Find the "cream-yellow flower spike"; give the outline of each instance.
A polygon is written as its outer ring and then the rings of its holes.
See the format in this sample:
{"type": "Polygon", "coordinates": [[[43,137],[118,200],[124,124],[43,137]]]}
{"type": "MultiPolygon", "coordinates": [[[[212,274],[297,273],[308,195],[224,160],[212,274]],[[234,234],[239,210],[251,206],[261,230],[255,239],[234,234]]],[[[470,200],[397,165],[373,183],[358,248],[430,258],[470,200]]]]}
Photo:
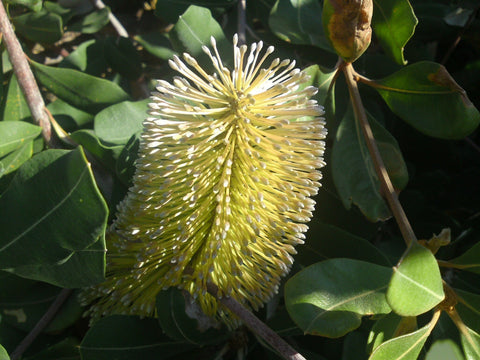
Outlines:
{"type": "Polygon", "coordinates": [[[155,298],[159,291],[174,286],[188,291],[207,315],[215,317],[234,327],[239,322],[206,291],[207,283],[212,281],[219,289],[219,296],[230,296],[250,308],[258,309],[276,293],[282,276],[287,274],[293,262],[294,246],[302,243],[315,204],[310,197],[316,194],[320,185],[325,135],[323,109],[311,97],[318,91],[313,87],[299,87],[309,76],[295,67],[295,62],[276,58],[267,65],[267,57],[275,50],[270,46],[263,52],[263,42],[239,46],[234,35],[234,71],[228,70],[223,63],[213,38],[211,42],[213,51],[203,46],[204,51],[210,58],[216,73],[209,75],[190,54],[183,54],[183,61],[175,55],[169,65],[180,74],[172,83],[160,80],[151,101],[149,116],[145,121],[132,189],[118,208],[117,218],[107,233],[107,280],[84,292],[84,302],[91,303],[90,312],[93,318],[113,313],[155,316],[155,298]]]}

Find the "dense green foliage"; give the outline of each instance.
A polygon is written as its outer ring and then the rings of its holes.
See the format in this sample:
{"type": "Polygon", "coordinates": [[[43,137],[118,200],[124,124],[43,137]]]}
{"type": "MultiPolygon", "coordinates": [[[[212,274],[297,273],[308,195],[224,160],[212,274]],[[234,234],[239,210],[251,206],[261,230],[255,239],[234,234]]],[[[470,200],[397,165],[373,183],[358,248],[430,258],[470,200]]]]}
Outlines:
{"type": "MultiPolygon", "coordinates": [[[[426,240],[406,246],[381,192],[378,178],[353,110],[343,75],[335,76],[336,55],[322,28],[322,0],[247,0],[247,43],[260,40],[276,47],[276,57],[294,60],[311,75],[311,84],[320,88],[316,98],[325,107],[328,132],[324,177],[305,245],[299,246],[292,271],[277,295],[257,315],[308,359],[341,360],[476,360],[480,359],[480,136],[477,128],[480,122],[480,10],[476,0],[374,0],[372,44],[353,65],[359,77],[360,93],[382,158],[417,238],[426,240]]],[[[202,62],[206,59],[201,47],[214,35],[223,59],[230,59],[232,35],[237,31],[237,0],[139,1],[118,0],[104,1],[109,7],[99,10],[86,1],[6,0],[5,4],[52,115],[57,123],[59,149],[46,149],[39,126],[34,125],[3,43],[0,67],[0,360],[6,360],[63,288],[75,289],[57,315],[21,358],[28,360],[57,359],[279,359],[262,340],[243,327],[232,333],[223,328],[198,331],[196,320],[186,315],[183,294],[170,288],[157,296],[158,319],[116,315],[102,319],[90,327],[77,298],[79,289],[103,280],[105,263],[105,231],[130,184],[149,95],[158,79],[171,80],[174,74],[167,61],[172,55],[187,52],[202,62]],[[130,33],[128,38],[118,36],[107,18],[111,10],[130,33]]]]}

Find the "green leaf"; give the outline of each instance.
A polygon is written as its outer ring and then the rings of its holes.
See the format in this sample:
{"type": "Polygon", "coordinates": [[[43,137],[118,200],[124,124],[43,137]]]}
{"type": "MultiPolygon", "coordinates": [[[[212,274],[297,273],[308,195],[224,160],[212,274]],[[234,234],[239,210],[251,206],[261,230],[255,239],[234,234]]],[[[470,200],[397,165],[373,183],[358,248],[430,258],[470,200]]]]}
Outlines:
{"type": "Polygon", "coordinates": [[[389,261],[384,254],[368,241],[365,239],[354,235],[346,231],[332,225],[321,222],[315,217],[309,224],[308,238],[304,245],[298,248],[298,255],[294,258],[304,266],[332,258],[341,258],[339,257],[361,260],[384,266],[391,266],[389,261]]]}
{"type": "Polygon", "coordinates": [[[446,339],[444,340],[438,340],[433,343],[428,352],[424,360],[463,360],[465,359],[458,346],[455,342],[450,339],[446,339]]]}
{"type": "Polygon", "coordinates": [[[435,325],[439,317],[435,316],[428,324],[416,331],[409,334],[397,337],[383,343],[376,348],[369,358],[369,360],[390,360],[394,359],[403,360],[416,360],[422,348],[435,325]]]}
{"type": "Polygon", "coordinates": [[[103,110],[96,115],[94,121],[94,130],[96,135],[104,142],[110,144],[126,144],[131,137],[133,135],[142,131],[143,127],[143,121],[147,116],[148,104],[152,101],[149,99],[134,102],[126,101],[109,107],[103,110]]]}
{"type": "Polygon", "coordinates": [[[459,86],[442,65],[436,63],[424,61],[405,67],[393,74],[383,79],[374,81],[371,83],[380,94],[393,112],[416,129],[427,135],[444,139],[461,139],[468,135],[476,129],[480,122],[480,114],[468,98],[466,92],[459,86]]]}
{"type": "Polygon", "coordinates": [[[44,9],[51,13],[54,13],[60,16],[62,19],[63,24],[66,24],[75,14],[73,10],[64,7],[55,2],[51,1],[45,1],[43,5],[44,9]]]}
{"type": "Polygon", "coordinates": [[[131,137],[121,152],[116,163],[116,167],[115,171],[117,175],[124,185],[129,187],[133,185],[132,183],[132,179],[135,172],[135,162],[137,158],[140,144],[140,135],[137,133],[131,137]]]}
{"type": "Polygon", "coordinates": [[[20,88],[16,75],[13,72],[8,85],[6,94],[5,105],[3,113],[3,120],[8,121],[20,121],[25,119],[31,117],[31,114],[28,105],[20,88]]]}
{"type": "Polygon", "coordinates": [[[63,28],[62,19],[59,15],[42,10],[38,12],[31,12],[12,18],[12,21],[15,27],[15,31],[32,41],[43,43],[53,43],[61,39],[63,35],[63,28]]]}
{"type": "Polygon", "coordinates": [[[29,265],[61,264],[67,260],[73,253],[87,248],[100,239],[105,232],[107,216],[107,207],[96,186],[90,167],[81,148],[72,151],[58,150],[43,151],[24,164],[17,172],[9,187],[0,198],[0,228],[2,228],[2,236],[0,240],[0,263],[2,269],[13,268],[29,265]]]}
{"type": "Polygon", "coordinates": [[[158,17],[163,19],[168,22],[173,23],[177,21],[179,16],[184,13],[189,5],[195,5],[199,6],[212,8],[217,9],[222,8],[226,8],[230,7],[235,4],[237,0],[185,0],[181,1],[175,0],[157,0],[154,14],[158,17]]]}
{"type": "Polygon", "coordinates": [[[108,7],[97,10],[83,17],[78,21],[68,26],[68,31],[79,32],[86,34],[93,34],[97,32],[105,26],[109,21],[109,13],[110,11],[108,7]]]}
{"type": "Polygon", "coordinates": [[[455,307],[460,317],[467,326],[477,332],[480,332],[480,295],[472,293],[457,289],[455,289],[458,298],[458,302],[455,307]]]}
{"type": "Polygon", "coordinates": [[[130,360],[134,359],[151,360],[158,360],[160,353],[163,360],[173,356],[190,350],[192,346],[184,342],[176,341],[172,341],[164,337],[156,319],[146,318],[145,320],[135,316],[129,316],[115,315],[101,319],[97,322],[89,329],[80,345],[80,353],[83,360],[130,360]]]}
{"type": "Polygon", "coordinates": [[[18,121],[13,121],[11,122],[0,122],[0,157],[4,156],[9,153],[19,148],[25,144],[31,141],[38,136],[41,132],[41,127],[24,122],[18,121]]]}
{"type": "Polygon", "coordinates": [[[230,333],[224,329],[216,329],[211,326],[221,326],[210,318],[202,314],[201,310],[191,298],[185,298],[181,291],[175,288],[170,288],[159,292],[156,299],[156,305],[158,320],[162,329],[167,335],[173,339],[197,345],[205,345],[218,343],[227,339],[230,333]],[[200,319],[195,319],[186,314],[191,313],[197,314],[200,319]]]}
{"type": "Polygon", "coordinates": [[[41,10],[42,8],[42,0],[6,0],[6,3],[13,4],[22,5],[27,7],[33,11],[37,12],[41,10]]]}
{"type": "Polygon", "coordinates": [[[368,353],[372,353],[377,347],[388,340],[411,332],[417,330],[417,324],[416,317],[402,317],[392,312],[376,321],[371,330],[368,339],[367,345],[368,353]]]}
{"type": "Polygon", "coordinates": [[[78,350],[79,342],[76,338],[72,337],[68,337],[63,340],[53,345],[49,344],[47,348],[32,356],[26,357],[25,360],[53,360],[51,359],[60,360],[80,360],[80,355],[78,350]]]}
{"type": "Polygon", "coordinates": [[[65,102],[60,99],[56,99],[56,100],[50,103],[47,107],[50,112],[57,122],[65,131],[70,132],[89,125],[93,122],[94,117],[90,114],[74,107],[65,102]]]}
{"type": "Polygon", "coordinates": [[[7,352],[3,346],[1,344],[0,347],[0,360],[10,360],[10,358],[7,352]]]}
{"type": "Polygon", "coordinates": [[[85,74],[79,71],[42,65],[38,63],[31,61],[35,75],[40,83],[57,96],[69,104],[77,108],[91,113],[95,113],[111,105],[128,99],[129,97],[119,86],[110,81],[85,74]]]}
{"type": "Polygon", "coordinates": [[[476,273],[480,275],[480,242],[478,242],[461,255],[455,259],[448,261],[451,263],[457,265],[462,269],[476,273]]]}
{"type": "Polygon", "coordinates": [[[233,64],[233,50],[232,43],[226,39],[222,29],[216,20],[212,16],[210,10],[202,7],[191,5],[184,14],[180,16],[174,27],[169,33],[171,42],[175,51],[180,54],[184,52],[188,52],[192,56],[202,65],[207,67],[207,69],[212,69],[211,61],[207,55],[202,51],[202,45],[211,48],[210,38],[213,36],[216,41],[219,53],[222,54],[222,61],[226,64],[233,64]]]}
{"type": "Polygon", "coordinates": [[[164,33],[156,32],[133,36],[137,42],[143,46],[146,51],[155,56],[163,60],[167,60],[172,58],[176,53],[171,49],[171,45],[170,40],[166,37],[164,33]]]}
{"type": "Polygon", "coordinates": [[[23,145],[18,149],[12,152],[4,157],[0,159],[0,178],[3,176],[8,174],[16,170],[24,163],[32,157],[33,151],[33,141],[29,141],[23,145]]]}
{"type": "Polygon", "coordinates": [[[285,301],[288,312],[297,325],[307,334],[320,335],[330,337],[340,337],[360,326],[362,316],[366,315],[390,313],[391,309],[386,302],[385,295],[392,269],[362,261],[340,258],[317,263],[304,269],[288,280],[285,286],[285,301]]]}
{"type": "MultiPolygon", "coordinates": [[[[380,183],[377,175],[361,129],[354,117],[352,108],[350,106],[338,127],[333,146],[331,162],[333,179],[338,192],[345,207],[349,210],[352,203],[358,206],[362,213],[372,221],[385,220],[392,216],[381,194],[380,183]]],[[[388,173],[395,188],[400,190],[404,188],[408,181],[408,172],[397,142],[393,136],[371,116],[368,113],[368,120],[370,124],[378,147],[388,173]]]]}
{"type": "Polygon", "coordinates": [[[269,25],[273,32],[280,38],[285,41],[295,44],[311,45],[319,47],[328,51],[333,51],[331,46],[325,36],[321,23],[322,13],[322,9],[318,1],[314,0],[277,0],[271,11],[269,19],[269,25]]]}
{"type": "Polygon", "coordinates": [[[105,58],[112,69],[128,79],[135,80],[139,78],[142,74],[142,67],[139,53],[133,44],[131,38],[119,37],[108,37],[104,43],[104,54],[105,58]]]}
{"type": "Polygon", "coordinates": [[[311,65],[303,71],[311,77],[307,84],[303,85],[306,86],[313,85],[318,89],[318,93],[314,97],[318,102],[320,104],[324,105],[327,99],[328,95],[328,91],[335,74],[335,71],[328,72],[322,71],[318,65],[311,65]]]}
{"type": "Polygon", "coordinates": [[[395,60],[398,64],[405,65],[406,63],[403,52],[406,44],[413,34],[418,21],[408,0],[374,0],[374,8],[372,22],[372,26],[376,36],[387,54],[395,60]]]}
{"type": "Polygon", "coordinates": [[[398,263],[394,270],[387,292],[387,300],[389,304],[396,313],[403,316],[416,316],[422,314],[431,309],[442,301],[445,296],[443,288],[442,280],[437,262],[434,255],[426,248],[415,242],[407,250],[398,263]]]}
{"type": "Polygon", "coordinates": [[[90,40],[83,42],[60,63],[59,66],[74,69],[95,76],[100,76],[107,71],[107,63],[104,54],[104,39],[100,38],[101,39],[90,40]]]}
{"type": "Polygon", "coordinates": [[[480,359],[480,335],[473,330],[467,327],[465,334],[463,331],[461,334],[461,341],[464,352],[467,360],[476,360],[480,359]]]}

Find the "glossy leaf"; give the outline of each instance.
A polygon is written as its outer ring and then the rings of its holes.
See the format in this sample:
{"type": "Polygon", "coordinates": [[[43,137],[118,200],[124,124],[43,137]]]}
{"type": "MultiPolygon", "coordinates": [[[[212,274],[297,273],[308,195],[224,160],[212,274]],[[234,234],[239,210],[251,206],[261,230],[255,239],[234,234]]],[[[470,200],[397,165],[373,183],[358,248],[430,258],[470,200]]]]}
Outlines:
{"type": "Polygon", "coordinates": [[[97,241],[104,235],[107,217],[107,207],[97,188],[88,163],[81,148],[72,151],[58,150],[50,150],[42,152],[23,165],[17,172],[9,187],[0,198],[0,226],[2,230],[2,236],[0,240],[0,264],[4,270],[29,265],[61,264],[76,252],[87,248],[97,241]],[[15,207],[8,206],[15,203],[15,207]]]}
{"type": "Polygon", "coordinates": [[[384,316],[376,321],[371,330],[368,339],[367,345],[368,353],[372,353],[378,346],[390,339],[413,332],[417,329],[417,324],[416,317],[402,317],[392,312],[384,316]]]}
{"type": "Polygon", "coordinates": [[[439,340],[433,343],[426,355],[425,360],[463,360],[465,359],[463,355],[458,347],[456,343],[449,339],[439,340]]]}
{"type": "Polygon", "coordinates": [[[0,158],[11,152],[19,148],[30,141],[31,141],[41,133],[41,129],[39,126],[33,125],[29,123],[17,121],[10,122],[0,122],[0,158]]]}
{"type": "Polygon", "coordinates": [[[415,242],[407,250],[400,260],[396,267],[394,267],[394,272],[387,291],[387,300],[389,304],[396,313],[403,316],[416,316],[422,314],[431,309],[442,301],[445,296],[443,288],[442,280],[437,262],[431,251],[415,242]]]}
{"type": "Polygon", "coordinates": [[[374,82],[375,89],[379,92],[391,110],[402,119],[421,132],[427,135],[444,139],[462,139],[477,128],[480,122],[480,113],[471,102],[464,91],[450,75],[443,65],[432,62],[424,61],[403,68],[395,73],[383,79],[374,82]]]}
{"type": "Polygon", "coordinates": [[[461,332],[461,341],[464,352],[467,360],[476,360],[480,359],[480,335],[472,329],[467,328],[465,333],[461,332]]]}
{"type": "Polygon", "coordinates": [[[372,22],[372,26],[376,36],[387,54],[395,60],[399,64],[404,65],[407,63],[404,58],[404,47],[413,34],[418,21],[408,0],[373,0],[374,8],[372,22]]]}
{"type": "Polygon", "coordinates": [[[298,247],[298,254],[294,259],[304,266],[310,265],[316,262],[326,260],[332,258],[338,258],[342,257],[360,260],[373,263],[384,266],[391,266],[386,256],[373,245],[365,239],[354,235],[346,231],[332,225],[321,222],[314,218],[309,224],[308,238],[304,245],[298,247]]]}
{"type": "Polygon", "coordinates": [[[204,345],[218,343],[227,339],[229,334],[225,329],[215,329],[214,326],[219,327],[222,326],[200,312],[201,311],[191,299],[185,298],[181,291],[175,288],[171,288],[158,293],[156,301],[157,316],[161,327],[166,334],[173,339],[197,345],[204,345]],[[188,315],[194,313],[201,319],[195,319],[188,315]]]}
{"type": "Polygon", "coordinates": [[[394,338],[383,343],[375,349],[369,358],[369,360],[390,360],[394,359],[409,360],[416,360],[422,348],[435,325],[439,317],[434,317],[427,325],[414,332],[394,338]]]}
{"type": "Polygon", "coordinates": [[[109,13],[110,11],[108,7],[97,10],[83,17],[78,21],[68,26],[68,30],[71,31],[80,32],[86,34],[91,34],[95,33],[105,26],[109,21],[109,13]]]}
{"type": "Polygon", "coordinates": [[[191,349],[191,345],[178,341],[173,341],[163,336],[157,321],[151,318],[141,319],[135,316],[129,316],[115,315],[101,319],[97,322],[89,329],[80,345],[80,353],[83,360],[109,360],[113,359],[120,360],[142,359],[143,360],[158,360],[160,353],[163,360],[177,354],[185,352],[191,349]]]}
{"type": "Polygon", "coordinates": [[[179,17],[178,21],[170,32],[170,40],[175,51],[180,54],[186,52],[193,56],[201,65],[211,64],[211,62],[206,54],[203,52],[202,47],[204,45],[210,48],[210,39],[213,35],[216,41],[218,50],[222,55],[222,61],[228,64],[232,64],[233,54],[232,45],[231,41],[227,40],[222,29],[218,23],[212,16],[210,10],[202,7],[191,5],[184,14],[179,17]]]}
{"type": "Polygon", "coordinates": [[[134,80],[138,79],[142,74],[142,69],[140,56],[131,39],[122,37],[110,37],[105,40],[104,44],[105,50],[104,54],[106,60],[113,70],[128,78],[126,79],[134,80]]]}
{"type": "Polygon", "coordinates": [[[322,13],[322,9],[318,1],[314,0],[277,0],[271,11],[269,22],[269,26],[276,35],[283,40],[294,44],[313,45],[329,51],[333,51],[329,43],[324,34],[321,23],[322,13]]]}
{"type": "Polygon", "coordinates": [[[85,74],[76,70],[47,66],[31,61],[35,75],[40,83],[57,96],[69,104],[75,107],[90,113],[95,113],[113,104],[123,101],[128,100],[129,96],[117,85],[110,81],[85,74]]]}
{"type": "Polygon", "coordinates": [[[0,360],[10,360],[10,358],[7,352],[3,346],[1,344],[0,347],[0,360]]]}
{"type": "Polygon", "coordinates": [[[147,117],[148,103],[152,101],[148,99],[135,102],[126,101],[109,107],[96,114],[94,122],[94,130],[96,135],[104,142],[110,144],[126,144],[131,137],[133,135],[142,131],[143,127],[143,121],[147,117]]]}
{"type": "Polygon", "coordinates": [[[461,255],[455,259],[448,261],[453,264],[460,265],[461,268],[475,273],[480,274],[480,243],[478,242],[469,249],[461,255]]]}
{"type": "Polygon", "coordinates": [[[62,19],[59,15],[45,11],[41,11],[37,12],[29,12],[25,14],[17,16],[12,19],[16,31],[25,37],[35,42],[46,43],[53,43],[59,40],[63,34],[63,26],[62,19]]]}
{"type": "Polygon", "coordinates": [[[33,151],[33,141],[29,141],[23,145],[19,148],[0,159],[0,178],[3,176],[8,174],[16,170],[24,163],[32,157],[33,151]]]}
{"type": "Polygon", "coordinates": [[[21,90],[17,80],[16,75],[12,73],[12,75],[8,84],[6,95],[6,100],[4,109],[3,114],[3,120],[8,121],[17,121],[24,120],[32,115],[31,114],[28,105],[21,90]]]}
{"type": "Polygon", "coordinates": [[[455,308],[466,326],[470,328],[480,334],[480,295],[457,289],[454,289],[458,297],[458,302],[455,308]]]}
{"type": "Polygon", "coordinates": [[[330,337],[340,337],[360,326],[362,315],[385,314],[391,311],[385,299],[385,293],[391,273],[391,269],[362,261],[340,258],[317,263],[304,269],[289,279],[285,286],[285,299],[287,310],[294,321],[305,333],[330,337]]]}
{"type": "MultiPolygon", "coordinates": [[[[355,119],[350,107],[339,125],[334,142],[331,161],[332,172],[335,185],[344,205],[348,210],[354,203],[370,221],[387,220],[391,215],[380,191],[380,184],[369,152],[364,139],[362,131],[355,119]]],[[[372,128],[373,134],[389,175],[395,188],[400,190],[404,188],[408,181],[408,172],[402,154],[394,137],[372,117],[368,115],[368,120],[372,128]]]]}

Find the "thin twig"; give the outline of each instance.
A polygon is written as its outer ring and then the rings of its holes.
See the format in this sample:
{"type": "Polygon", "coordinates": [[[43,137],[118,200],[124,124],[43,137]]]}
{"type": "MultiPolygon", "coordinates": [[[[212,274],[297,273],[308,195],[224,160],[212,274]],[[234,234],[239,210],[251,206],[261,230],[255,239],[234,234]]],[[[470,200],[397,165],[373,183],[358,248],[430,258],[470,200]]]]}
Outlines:
{"type": "Polygon", "coordinates": [[[387,172],[376,143],[362,103],[356,79],[356,74],[351,63],[346,63],[343,69],[346,80],[349,90],[350,96],[354,111],[355,116],[363,132],[369,152],[373,162],[375,170],[379,178],[383,196],[389,205],[391,211],[396,220],[406,244],[409,245],[417,241],[417,239],[402,207],[387,172]]]}
{"type": "Polygon", "coordinates": [[[245,325],[253,332],[260,337],[281,355],[285,360],[306,360],[303,356],[294,349],[276,333],[264,323],[260,320],[251,312],[233,298],[224,296],[219,299],[217,295],[218,291],[218,287],[212,283],[207,283],[207,291],[226,307],[242,320],[245,325]]]}
{"type": "Polygon", "coordinates": [[[53,319],[60,309],[63,304],[68,298],[73,291],[70,289],[62,289],[62,290],[39,321],[26,337],[22,341],[10,356],[11,360],[15,360],[19,359],[26,350],[53,319]]]}
{"type": "Polygon", "coordinates": [[[240,45],[244,45],[246,42],[246,0],[239,0],[238,3],[238,25],[237,23],[238,29],[238,40],[240,45]]]}
{"type": "Polygon", "coordinates": [[[38,87],[25,55],[12,27],[5,10],[3,2],[0,2],[0,32],[2,33],[4,42],[15,74],[21,90],[24,96],[31,113],[34,122],[42,128],[42,135],[46,143],[50,147],[55,147],[52,137],[51,127],[47,113],[45,111],[45,104],[38,87]]]}
{"type": "MultiPolygon", "coordinates": [[[[111,24],[115,29],[117,32],[119,36],[128,38],[129,37],[128,33],[121,23],[120,22],[110,10],[109,12],[109,20],[111,24]]],[[[91,1],[96,8],[101,9],[105,8],[106,7],[102,0],[91,0],[91,1]]]]}

